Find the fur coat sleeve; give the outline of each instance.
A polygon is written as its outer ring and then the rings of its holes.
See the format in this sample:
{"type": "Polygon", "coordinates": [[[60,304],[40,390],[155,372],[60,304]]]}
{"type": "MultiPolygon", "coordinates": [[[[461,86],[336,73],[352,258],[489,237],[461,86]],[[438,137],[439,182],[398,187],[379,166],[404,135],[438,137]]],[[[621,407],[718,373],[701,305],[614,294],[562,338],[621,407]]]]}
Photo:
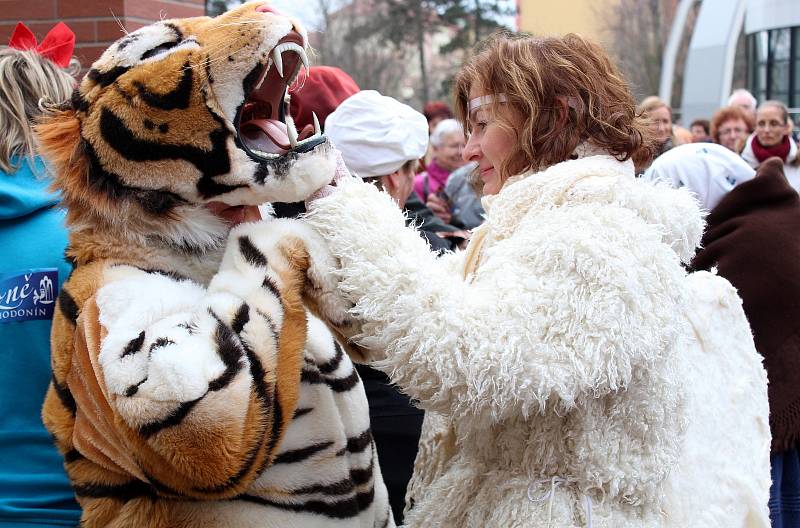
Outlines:
{"type": "Polygon", "coordinates": [[[358,343],[380,353],[377,365],[425,408],[445,414],[469,415],[495,421],[548,409],[571,409],[583,399],[594,398],[626,386],[637,368],[659,361],[679,332],[676,314],[684,275],[675,252],[662,241],[661,233],[624,206],[584,202],[567,207],[532,207],[509,237],[493,242],[483,253],[476,274],[469,283],[429,252],[418,235],[404,225],[403,217],[388,196],[360,182],[344,182],[338,193],[315,202],[308,220],[323,237],[340,265],[334,272],[338,290],[362,325],[358,343]]]}

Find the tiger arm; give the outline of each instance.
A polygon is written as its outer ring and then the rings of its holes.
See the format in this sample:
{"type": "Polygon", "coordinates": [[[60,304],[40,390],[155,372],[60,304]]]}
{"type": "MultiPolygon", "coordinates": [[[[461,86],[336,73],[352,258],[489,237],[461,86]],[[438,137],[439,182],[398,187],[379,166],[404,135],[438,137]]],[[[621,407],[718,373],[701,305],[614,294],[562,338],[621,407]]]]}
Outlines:
{"type": "Polygon", "coordinates": [[[206,289],[190,281],[145,272],[124,265],[106,269],[103,286],[83,307],[75,334],[75,351],[68,383],[78,405],[73,443],[84,456],[111,470],[130,474],[150,485],[161,495],[210,499],[230,497],[242,493],[272,460],[296,405],[306,330],[306,315],[300,297],[308,259],[302,245],[289,240],[265,243],[269,232],[259,223],[243,225],[232,231],[220,270],[206,289]]]}

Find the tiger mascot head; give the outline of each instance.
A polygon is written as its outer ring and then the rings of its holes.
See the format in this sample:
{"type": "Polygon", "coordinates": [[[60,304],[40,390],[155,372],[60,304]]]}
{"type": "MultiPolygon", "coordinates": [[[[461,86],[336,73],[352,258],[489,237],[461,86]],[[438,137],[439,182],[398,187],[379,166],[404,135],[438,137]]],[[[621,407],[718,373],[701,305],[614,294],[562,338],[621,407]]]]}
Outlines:
{"type": "MultiPolygon", "coordinates": [[[[289,112],[289,87],[307,64],[305,30],[263,2],[251,2],[215,18],[203,17],[161,21],[121,37],[94,63],[74,93],[69,107],[56,109],[36,127],[42,154],[52,163],[56,186],[68,211],[67,220],[75,238],[83,232],[94,241],[103,232],[108,239],[146,247],[164,245],[199,254],[221,247],[230,226],[206,205],[213,201],[218,209],[276,201],[287,202],[302,200],[331,179],[335,166],[334,153],[317,126],[297,132],[289,112]]],[[[72,256],[77,261],[90,256],[78,254],[72,256]]]]}

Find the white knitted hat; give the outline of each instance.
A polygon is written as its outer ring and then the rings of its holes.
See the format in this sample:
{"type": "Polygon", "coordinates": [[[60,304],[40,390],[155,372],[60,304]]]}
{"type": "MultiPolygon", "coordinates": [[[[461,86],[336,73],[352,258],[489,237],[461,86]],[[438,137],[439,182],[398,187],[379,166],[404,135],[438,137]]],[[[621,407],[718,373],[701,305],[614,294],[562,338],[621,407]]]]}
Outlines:
{"type": "Polygon", "coordinates": [[[428,144],[428,125],[424,116],[409,106],[373,90],[363,90],[351,96],[343,102],[327,118],[325,124],[325,133],[341,153],[347,167],[357,176],[364,178],[388,175],[398,170],[405,162],[421,158],[425,154],[428,144]]]}

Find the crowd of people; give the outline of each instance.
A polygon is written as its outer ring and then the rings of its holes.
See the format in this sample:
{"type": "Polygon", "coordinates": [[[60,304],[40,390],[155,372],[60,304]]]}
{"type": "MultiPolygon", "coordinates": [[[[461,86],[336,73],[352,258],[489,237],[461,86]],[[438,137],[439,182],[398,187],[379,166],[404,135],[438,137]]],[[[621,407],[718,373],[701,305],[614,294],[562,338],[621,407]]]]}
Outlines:
{"type": "MultiPolygon", "coordinates": [[[[601,47],[576,35],[546,38],[503,34],[492,37],[467,59],[455,78],[452,105],[437,100],[419,111],[374,90],[362,90],[345,71],[329,66],[311,66],[287,108],[302,138],[319,126],[341,161],[329,183],[299,203],[265,203],[244,219],[296,218],[321,238],[336,305],[349,306],[347,331],[366,359],[356,367],[369,403],[369,422],[385,485],[394,523],[414,527],[586,526],[590,527],[701,526],[800,527],[800,388],[800,334],[796,331],[800,279],[794,264],[800,259],[800,160],[789,111],[781,101],[757,101],[747,90],[734,90],[726,106],[684,128],[675,124],[670,105],[654,96],[636,105],[624,78],[601,47]]],[[[83,453],[58,453],[39,413],[51,377],[49,333],[55,299],[72,266],[63,258],[68,232],[34,139],[33,126],[52,109],[68,104],[76,83],[69,70],[72,49],[66,32],[55,50],[40,50],[19,35],[0,51],[0,239],[6,255],[2,263],[0,336],[7,345],[0,394],[0,526],[75,526],[82,514],[61,463],[83,453]]]]}
{"type": "Polygon", "coordinates": [[[647,97],[639,106],[639,111],[648,116],[651,124],[651,132],[660,146],[657,156],[678,145],[703,142],[716,143],[739,155],[754,169],[758,169],[763,162],[773,157],[778,157],[784,162],[784,175],[795,190],[800,190],[800,159],[797,154],[797,136],[794,130],[794,123],[785,104],[777,100],[767,100],[759,104],[754,96],[746,89],[737,89],[729,97],[727,106],[718,109],[710,119],[698,119],[692,122],[688,130],[673,123],[671,110],[668,104],[655,96],[647,97]]]}

